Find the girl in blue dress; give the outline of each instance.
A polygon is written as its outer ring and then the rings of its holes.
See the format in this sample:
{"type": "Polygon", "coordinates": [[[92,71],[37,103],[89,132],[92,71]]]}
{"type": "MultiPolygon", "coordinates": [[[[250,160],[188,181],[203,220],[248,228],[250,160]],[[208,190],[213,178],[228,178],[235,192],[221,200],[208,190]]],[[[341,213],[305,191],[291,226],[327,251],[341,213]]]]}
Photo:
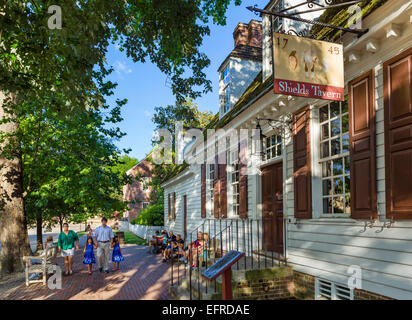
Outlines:
{"type": "Polygon", "coordinates": [[[113,267],[113,271],[118,270],[119,270],[119,266],[121,261],[124,261],[124,259],[122,255],[118,238],[118,236],[114,236],[113,241],[112,247],[113,249],[112,257],[113,267]],[[115,265],[117,262],[117,269],[115,269],[115,265]]]}
{"type": "Polygon", "coordinates": [[[92,237],[89,236],[87,239],[83,253],[84,253],[83,265],[84,264],[88,265],[88,274],[91,275],[92,273],[92,264],[96,264],[96,260],[94,254],[94,247],[97,247],[94,242],[92,238],[92,237]]]}

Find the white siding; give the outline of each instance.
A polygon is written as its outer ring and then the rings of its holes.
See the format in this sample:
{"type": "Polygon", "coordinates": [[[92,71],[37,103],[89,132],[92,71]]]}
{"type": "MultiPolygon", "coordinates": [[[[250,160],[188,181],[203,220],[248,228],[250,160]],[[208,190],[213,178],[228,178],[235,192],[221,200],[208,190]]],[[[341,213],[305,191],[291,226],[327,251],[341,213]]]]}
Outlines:
{"type": "MultiPolygon", "coordinates": [[[[347,285],[349,278],[352,274],[348,272],[348,268],[353,265],[361,267],[362,273],[362,289],[398,299],[412,299],[412,221],[398,221],[389,229],[384,227],[386,221],[385,212],[385,169],[383,79],[383,63],[405,49],[412,47],[412,37],[411,26],[407,25],[403,31],[401,37],[393,39],[385,39],[377,53],[363,53],[360,63],[345,65],[345,83],[367,71],[373,69],[375,73],[376,141],[378,208],[379,219],[372,229],[364,225],[370,222],[348,219],[321,219],[301,220],[296,223],[287,223],[287,245],[288,257],[295,270],[347,285]]],[[[293,183],[293,145],[288,145],[287,175],[293,183]]],[[[287,183],[288,217],[293,219],[293,185],[287,183]]],[[[391,9],[391,2],[387,2],[386,7],[391,9]]],[[[312,197],[318,197],[315,192],[312,197]]]]}
{"type": "MultiPolygon", "coordinates": [[[[165,222],[165,227],[167,231],[172,231],[176,234],[184,235],[184,203],[183,196],[187,195],[187,228],[188,234],[198,225],[202,222],[200,207],[200,166],[196,165],[191,165],[190,169],[191,173],[175,183],[165,187],[164,190],[164,198],[165,208],[164,212],[165,222]],[[173,203],[173,192],[176,192],[176,220],[168,221],[168,194],[171,194],[171,206],[173,203]]],[[[171,216],[173,211],[171,210],[171,216]]]]}

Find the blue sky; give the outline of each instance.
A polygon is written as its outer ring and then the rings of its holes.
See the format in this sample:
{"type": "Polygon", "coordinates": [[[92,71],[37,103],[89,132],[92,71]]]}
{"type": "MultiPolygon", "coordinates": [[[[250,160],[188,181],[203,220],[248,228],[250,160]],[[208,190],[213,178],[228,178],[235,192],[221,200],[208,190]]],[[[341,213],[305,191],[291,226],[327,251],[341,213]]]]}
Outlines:
{"type": "MultiPolygon", "coordinates": [[[[128,135],[115,143],[121,149],[132,149],[129,155],[140,160],[151,150],[151,138],[155,127],[151,120],[155,106],[165,106],[169,104],[174,104],[175,99],[166,83],[166,76],[159,71],[156,66],[150,63],[135,63],[118,50],[115,46],[111,46],[107,55],[108,62],[115,70],[109,80],[119,83],[114,96],[109,98],[109,102],[118,99],[128,98],[128,103],[123,109],[122,115],[124,119],[119,125],[120,129],[128,135]]],[[[234,47],[233,32],[238,22],[248,23],[252,19],[261,19],[245,8],[256,4],[260,7],[264,7],[268,1],[250,0],[243,0],[241,6],[230,5],[227,12],[227,24],[223,26],[210,25],[210,36],[205,38],[201,50],[211,59],[211,64],[206,70],[207,78],[212,81],[213,91],[196,100],[200,110],[211,110],[215,114],[218,110],[218,75],[217,70],[220,65],[234,47]]]]}

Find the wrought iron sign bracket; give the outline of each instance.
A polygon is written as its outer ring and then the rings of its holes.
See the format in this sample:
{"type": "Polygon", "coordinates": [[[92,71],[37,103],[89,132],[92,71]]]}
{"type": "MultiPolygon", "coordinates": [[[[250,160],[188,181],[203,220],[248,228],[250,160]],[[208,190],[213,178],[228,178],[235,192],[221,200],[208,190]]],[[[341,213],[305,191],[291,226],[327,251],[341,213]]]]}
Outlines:
{"type": "MultiPolygon", "coordinates": [[[[292,20],[308,24],[316,25],[346,32],[353,33],[360,37],[369,31],[369,29],[354,29],[337,26],[326,23],[306,19],[295,16],[297,15],[312,12],[353,5],[361,2],[365,2],[365,0],[358,0],[335,4],[325,6],[318,3],[313,0],[308,0],[292,7],[282,10],[278,12],[260,9],[250,6],[246,8],[254,13],[263,15],[264,14],[292,20]],[[317,8],[303,11],[290,13],[285,12],[307,4],[311,9],[315,5],[320,6],[320,8],[317,8]]],[[[327,5],[333,1],[326,0],[327,5]]]]}

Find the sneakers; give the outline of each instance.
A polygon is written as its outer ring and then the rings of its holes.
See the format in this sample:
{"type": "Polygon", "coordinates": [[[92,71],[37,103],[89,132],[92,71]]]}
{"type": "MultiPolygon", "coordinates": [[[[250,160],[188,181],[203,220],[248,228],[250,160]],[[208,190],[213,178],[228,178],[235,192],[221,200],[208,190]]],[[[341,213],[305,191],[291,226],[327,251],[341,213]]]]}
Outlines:
{"type": "Polygon", "coordinates": [[[181,262],[187,263],[186,259],[184,258],[186,257],[182,257],[178,260],[181,262]]]}
{"type": "Polygon", "coordinates": [[[166,261],[167,263],[167,259],[165,257],[162,261],[165,263],[166,261]]]}

